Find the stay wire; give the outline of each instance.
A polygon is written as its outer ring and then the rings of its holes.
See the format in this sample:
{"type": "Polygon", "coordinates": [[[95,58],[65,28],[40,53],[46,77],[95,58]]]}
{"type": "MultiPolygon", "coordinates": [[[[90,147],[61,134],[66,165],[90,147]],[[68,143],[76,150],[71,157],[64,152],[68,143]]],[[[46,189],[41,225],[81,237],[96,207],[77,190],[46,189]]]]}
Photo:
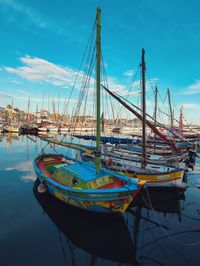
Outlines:
{"type": "Polygon", "coordinates": [[[155,214],[155,211],[152,205],[150,198],[149,193],[147,188],[145,188],[149,202],[150,206],[153,211],[153,213],[152,211],[154,217],[159,225],[160,228],[167,237],[171,240],[177,243],[178,244],[185,246],[195,246],[200,244],[200,241],[198,241],[191,243],[183,243],[180,241],[176,239],[169,235],[167,231],[160,225],[160,222],[155,214]]]}
{"type": "Polygon", "coordinates": [[[72,94],[76,85],[77,81],[81,71],[82,66],[88,50],[90,45],[91,45],[92,40],[93,42],[95,30],[96,18],[95,19],[95,20],[93,24],[91,32],[86,46],[84,53],[82,57],[81,62],[79,66],[78,71],[76,75],[74,83],[71,89],[70,94],[68,98],[68,100],[65,106],[63,111],[63,115],[66,115],[64,114],[68,113],[68,107],[69,103],[71,100],[72,94]]]}

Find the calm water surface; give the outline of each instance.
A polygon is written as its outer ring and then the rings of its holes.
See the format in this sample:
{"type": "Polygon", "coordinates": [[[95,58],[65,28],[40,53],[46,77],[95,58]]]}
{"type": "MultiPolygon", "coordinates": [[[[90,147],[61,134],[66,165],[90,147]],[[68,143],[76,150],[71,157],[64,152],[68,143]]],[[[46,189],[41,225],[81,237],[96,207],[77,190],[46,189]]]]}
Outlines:
{"type": "MultiPolygon", "coordinates": [[[[109,216],[96,215],[72,208],[48,195],[39,195],[34,187],[36,180],[32,165],[32,160],[41,150],[45,143],[33,136],[33,141],[25,136],[5,135],[0,137],[0,208],[1,212],[0,219],[0,266],[33,266],[47,265],[51,266],[78,265],[82,266],[87,265],[160,265],[200,265],[200,188],[200,162],[197,163],[195,171],[188,174],[188,189],[182,194],[177,192],[171,193],[164,191],[158,193],[144,192],[123,216],[109,216]]],[[[71,155],[76,156],[71,150],[71,155]]],[[[66,152],[65,148],[60,151],[66,152]]]]}

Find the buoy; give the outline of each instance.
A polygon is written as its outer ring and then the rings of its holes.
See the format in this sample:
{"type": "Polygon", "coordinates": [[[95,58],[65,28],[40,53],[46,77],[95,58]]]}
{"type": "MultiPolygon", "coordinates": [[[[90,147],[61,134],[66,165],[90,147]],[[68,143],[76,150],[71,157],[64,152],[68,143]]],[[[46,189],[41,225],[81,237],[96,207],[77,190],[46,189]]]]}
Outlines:
{"type": "Polygon", "coordinates": [[[47,190],[47,188],[45,184],[44,183],[40,183],[37,189],[39,193],[45,193],[47,190]]]}

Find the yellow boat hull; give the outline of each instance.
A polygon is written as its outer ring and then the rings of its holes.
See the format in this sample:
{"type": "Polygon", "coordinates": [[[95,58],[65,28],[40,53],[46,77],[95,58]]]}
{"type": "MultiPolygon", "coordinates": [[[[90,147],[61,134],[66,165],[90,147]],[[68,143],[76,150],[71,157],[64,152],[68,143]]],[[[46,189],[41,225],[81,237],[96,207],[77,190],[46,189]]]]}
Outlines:
{"type": "Polygon", "coordinates": [[[165,173],[156,173],[152,174],[146,173],[139,173],[135,174],[128,172],[126,172],[126,175],[130,177],[134,177],[140,180],[146,181],[146,185],[149,186],[168,186],[166,187],[175,186],[181,186],[184,173],[184,172],[183,168],[182,170],[178,170],[173,172],[165,173]]]}
{"type": "Polygon", "coordinates": [[[5,129],[9,132],[19,133],[17,132],[19,132],[19,128],[15,127],[8,127],[5,129]]]}

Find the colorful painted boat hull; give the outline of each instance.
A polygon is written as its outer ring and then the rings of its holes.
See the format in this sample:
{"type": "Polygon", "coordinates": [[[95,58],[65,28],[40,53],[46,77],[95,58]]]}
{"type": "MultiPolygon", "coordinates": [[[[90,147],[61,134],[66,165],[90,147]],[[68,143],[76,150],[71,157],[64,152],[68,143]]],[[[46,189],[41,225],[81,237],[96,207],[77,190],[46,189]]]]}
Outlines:
{"type": "Polygon", "coordinates": [[[134,184],[130,184],[127,186],[117,188],[101,189],[74,189],[64,185],[60,183],[49,177],[38,168],[37,163],[38,158],[36,158],[33,163],[36,174],[40,182],[44,182],[50,194],[51,194],[58,199],[70,205],[83,209],[90,211],[105,213],[122,213],[126,211],[126,210],[143,186],[144,182],[139,183],[137,187],[134,180],[134,184]]]}
{"type": "Polygon", "coordinates": [[[8,132],[20,133],[19,132],[19,128],[15,127],[10,126],[12,127],[7,127],[4,129],[8,132]]]}
{"type": "Polygon", "coordinates": [[[143,180],[146,182],[146,186],[149,187],[162,188],[166,187],[167,188],[174,188],[174,189],[178,188],[182,189],[186,189],[187,185],[183,180],[184,176],[184,171],[183,169],[179,169],[181,170],[167,173],[150,173],[152,174],[144,173],[134,173],[129,171],[128,173],[126,170],[126,175],[132,178],[132,177],[136,177],[139,180],[143,180]]]}

